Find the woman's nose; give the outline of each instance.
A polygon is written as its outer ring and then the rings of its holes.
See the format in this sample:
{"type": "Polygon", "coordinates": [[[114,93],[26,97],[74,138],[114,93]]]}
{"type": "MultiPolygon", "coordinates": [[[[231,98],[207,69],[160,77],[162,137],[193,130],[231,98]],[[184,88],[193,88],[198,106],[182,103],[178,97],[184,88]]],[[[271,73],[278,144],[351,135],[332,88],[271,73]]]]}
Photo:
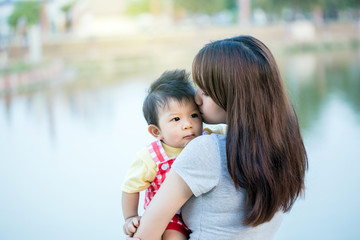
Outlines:
{"type": "Polygon", "coordinates": [[[202,104],[201,91],[202,90],[198,89],[195,94],[195,101],[197,105],[201,105],[202,104]]]}

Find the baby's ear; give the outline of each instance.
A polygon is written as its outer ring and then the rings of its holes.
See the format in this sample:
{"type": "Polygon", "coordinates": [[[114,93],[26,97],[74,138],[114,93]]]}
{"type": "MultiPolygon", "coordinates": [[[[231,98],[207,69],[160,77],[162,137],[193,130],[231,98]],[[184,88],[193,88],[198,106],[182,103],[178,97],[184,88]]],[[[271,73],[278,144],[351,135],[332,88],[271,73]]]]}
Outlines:
{"type": "Polygon", "coordinates": [[[156,139],[161,140],[162,136],[161,134],[161,130],[156,126],[152,124],[148,126],[148,130],[150,134],[156,138],[156,139]]]}

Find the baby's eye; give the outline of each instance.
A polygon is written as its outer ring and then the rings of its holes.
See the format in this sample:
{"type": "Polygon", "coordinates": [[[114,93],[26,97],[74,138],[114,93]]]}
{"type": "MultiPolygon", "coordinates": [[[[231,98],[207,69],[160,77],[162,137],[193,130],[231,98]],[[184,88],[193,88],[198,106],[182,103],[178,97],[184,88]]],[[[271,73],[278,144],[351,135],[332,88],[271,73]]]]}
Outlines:
{"type": "Polygon", "coordinates": [[[192,114],[191,113],[191,118],[198,118],[200,116],[196,113],[192,114]]]}
{"type": "Polygon", "coordinates": [[[180,120],[180,118],[178,117],[174,117],[176,118],[171,119],[171,121],[175,121],[176,122],[180,120]]]}

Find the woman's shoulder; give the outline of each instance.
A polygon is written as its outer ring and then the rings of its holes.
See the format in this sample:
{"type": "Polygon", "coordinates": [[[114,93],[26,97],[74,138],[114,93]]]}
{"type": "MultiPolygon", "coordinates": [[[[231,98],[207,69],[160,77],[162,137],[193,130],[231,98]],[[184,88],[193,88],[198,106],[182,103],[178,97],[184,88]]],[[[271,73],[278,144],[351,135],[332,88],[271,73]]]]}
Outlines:
{"type": "Polygon", "coordinates": [[[196,138],[189,143],[180,154],[172,166],[172,168],[188,185],[195,196],[198,196],[209,191],[218,184],[221,171],[221,151],[218,146],[218,137],[215,133],[211,135],[203,135],[196,138]]]}
{"type": "Polygon", "coordinates": [[[207,146],[208,145],[217,145],[217,143],[225,140],[226,139],[226,135],[216,134],[212,134],[208,135],[203,135],[199,136],[190,142],[188,145],[197,145],[195,146],[203,145],[207,146]]]}
{"type": "Polygon", "coordinates": [[[225,147],[226,135],[210,134],[212,135],[202,135],[192,140],[184,149],[180,155],[184,155],[187,156],[189,155],[196,156],[201,159],[205,157],[207,160],[205,161],[209,161],[209,158],[215,157],[219,155],[223,148],[225,147]]]}
{"type": "Polygon", "coordinates": [[[214,153],[215,150],[216,152],[225,147],[226,137],[226,135],[214,134],[210,134],[212,135],[203,135],[199,136],[191,141],[184,149],[183,151],[189,151],[193,152],[195,151],[204,152],[209,152],[214,153]]]}

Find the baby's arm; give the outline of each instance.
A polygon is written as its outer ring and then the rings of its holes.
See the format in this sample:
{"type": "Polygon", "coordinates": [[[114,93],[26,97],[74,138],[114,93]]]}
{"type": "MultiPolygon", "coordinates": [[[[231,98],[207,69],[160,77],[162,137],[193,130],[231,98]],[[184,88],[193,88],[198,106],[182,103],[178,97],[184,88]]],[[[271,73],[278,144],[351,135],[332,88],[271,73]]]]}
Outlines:
{"type": "Polygon", "coordinates": [[[136,238],[132,239],[140,238],[143,240],[156,240],[160,239],[164,232],[166,227],[172,218],[175,214],[181,207],[192,195],[192,191],[181,177],[177,173],[172,170],[171,169],[168,175],[158,191],[150,203],[145,212],[142,218],[141,223],[136,233],[136,238]]]}
{"type": "Polygon", "coordinates": [[[140,222],[140,216],[138,216],[139,192],[134,193],[130,193],[122,192],[122,206],[123,214],[125,222],[123,226],[123,229],[126,235],[132,236],[135,233],[140,222]]]}

